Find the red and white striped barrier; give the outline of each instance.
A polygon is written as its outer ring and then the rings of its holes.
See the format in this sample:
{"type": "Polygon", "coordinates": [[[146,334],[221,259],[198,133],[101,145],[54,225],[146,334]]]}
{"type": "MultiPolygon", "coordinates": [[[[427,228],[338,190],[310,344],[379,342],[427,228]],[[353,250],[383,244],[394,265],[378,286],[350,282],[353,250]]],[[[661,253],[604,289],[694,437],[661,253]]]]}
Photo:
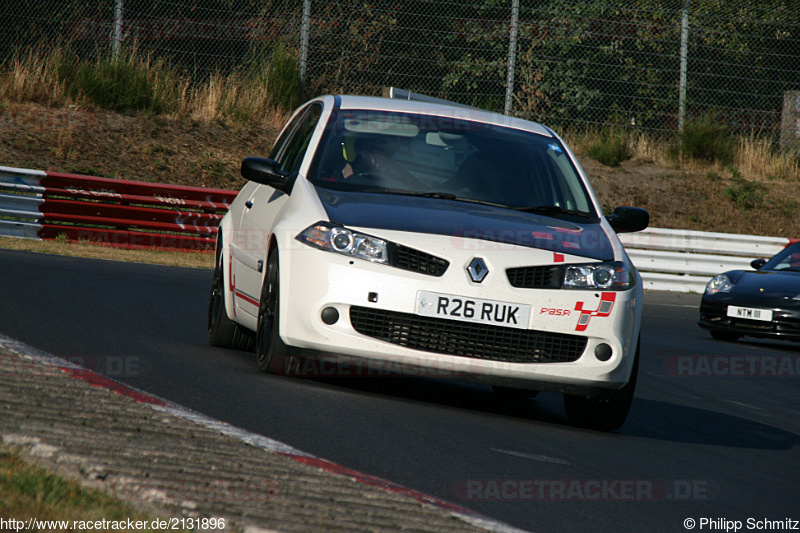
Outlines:
{"type": "Polygon", "coordinates": [[[205,250],[214,248],[218,224],[238,191],[170,185],[5,167],[0,166],[0,235],[40,239],[52,239],[64,234],[71,241],[85,240],[116,247],[131,248],[153,248],[187,250],[205,250]]]}

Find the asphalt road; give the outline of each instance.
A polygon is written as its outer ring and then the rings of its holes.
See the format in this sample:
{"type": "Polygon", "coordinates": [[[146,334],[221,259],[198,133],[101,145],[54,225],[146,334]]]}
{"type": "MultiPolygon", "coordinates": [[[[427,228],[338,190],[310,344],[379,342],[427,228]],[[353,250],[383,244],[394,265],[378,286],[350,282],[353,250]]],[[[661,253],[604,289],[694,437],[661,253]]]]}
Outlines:
{"type": "Polygon", "coordinates": [[[137,388],[348,467],[397,482],[531,531],[685,531],[684,520],[694,519],[694,530],[723,530],[739,521],[743,531],[762,529],[800,519],[800,352],[797,344],[757,341],[717,342],[695,325],[699,295],[646,293],[640,374],[636,396],[628,421],[619,431],[609,434],[573,428],[567,424],[560,395],[543,394],[533,400],[504,403],[486,387],[429,379],[392,377],[323,379],[282,378],[259,373],[253,354],[212,348],[204,342],[210,271],[82,259],[0,250],[0,333],[84,365],[137,388]]]}

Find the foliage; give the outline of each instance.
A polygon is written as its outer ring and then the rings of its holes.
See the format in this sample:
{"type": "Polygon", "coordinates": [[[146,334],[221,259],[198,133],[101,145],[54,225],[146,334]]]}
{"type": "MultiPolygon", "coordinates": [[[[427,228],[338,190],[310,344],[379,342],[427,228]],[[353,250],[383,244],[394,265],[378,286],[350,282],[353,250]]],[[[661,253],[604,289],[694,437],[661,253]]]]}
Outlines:
{"type": "Polygon", "coordinates": [[[102,108],[120,112],[141,111],[159,114],[173,108],[177,99],[176,88],[177,76],[172,68],[162,59],[154,60],[151,54],[143,55],[139,53],[137,46],[124,47],[118,58],[112,54],[100,55],[96,61],[80,60],[76,57],[67,55],[61,66],[61,77],[65,82],[69,94],[76,98],[83,96],[89,99],[102,108]]]}
{"type": "Polygon", "coordinates": [[[589,156],[603,164],[609,166],[619,166],[621,162],[631,158],[633,154],[629,146],[629,139],[627,134],[623,129],[616,128],[602,130],[595,140],[590,141],[586,149],[589,156]]]}
{"type": "Polygon", "coordinates": [[[730,128],[714,113],[707,113],[702,116],[685,124],[683,131],[678,133],[676,151],[681,155],[694,159],[712,162],[717,161],[727,165],[733,158],[733,151],[734,147],[730,128]]]}
{"type": "MultiPolygon", "coordinates": [[[[554,125],[566,123],[611,124],[613,116],[621,116],[640,127],[659,131],[676,129],[678,109],[678,82],[682,0],[640,0],[634,4],[608,1],[576,2],[569,0],[546,0],[522,5],[519,17],[515,91],[515,111],[522,116],[554,125]]],[[[800,71],[795,67],[800,48],[800,3],[785,0],[767,4],[714,1],[691,4],[689,18],[687,111],[691,114],[711,109],[729,109],[721,118],[744,129],[766,127],[774,118],[775,96],[800,84],[800,71]],[[774,28],[774,34],[764,34],[765,28],[774,28]],[[743,112],[756,109],[762,112],[743,112]]],[[[441,89],[464,102],[472,95],[503,94],[509,37],[508,4],[494,0],[473,0],[474,13],[451,32],[450,43],[464,52],[446,65],[441,89]]]]}
{"type": "Polygon", "coordinates": [[[273,51],[267,75],[267,85],[270,97],[273,105],[288,110],[293,110],[300,102],[300,79],[297,58],[287,50],[283,43],[278,43],[273,51]]]}
{"type": "MultiPolygon", "coordinates": [[[[541,0],[520,2],[513,94],[514,114],[560,128],[565,125],[593,126],[615,124],[615,115],[650,132],[674,131],[677,127],[682,13],[685,0],[592,1],[541,0]]],[[[395,86],[496,110],[502,108],[506,92],[511,9],[509,0],[462,0],[453,3],[424,0],[342,0],[311,3],[311,21],[305,89],[308,96],[330,91],[379,95],[383,86],[395,86]]],[[[776,0],[769,2],[704,1],[688,3],[688,71],[686,110],[688,117],[717,109],[720,118],[740,131],[774,129],[782,92],[800,87],[800,1],[776,0]]],[[[274,73],[261,72],[261,81],[271,82],[275,105],[290,107],[294,83],[292,62],[299,56],[303,2],[286,0],[205,0],[187,3],[171,3],[160,0],[133,0],[126,4],[126,19],[131,21],[126,40],[139,38],[145,58],[150,51],[196,83],[242,71],[258,48],[262,66],[272,63],[274,73]],[[193,26],[176,25],[172,36],[163,21],[197,22],[202,28],[211,20],[214,37],[182,34],[193,26]],[[282,43],[288,59],[272,61],[274,43],[282,43]]],[[[7,9],[0,10],[1,54],[7,61],[15,50],[25,50],[43,40],[52,45],[56,35],[67,40],[79,59],[106,57],[114,11],[114,2],[82,3],[72,0],[6,0],[7,9]]],[[[141,90],[122,90],[121,86],[139,87],[143,72],[124,62],[99,61],[81,66],[82,92],[112,108],[143,109],[173,105],[167,94],[145,96],[141,90]]]]}

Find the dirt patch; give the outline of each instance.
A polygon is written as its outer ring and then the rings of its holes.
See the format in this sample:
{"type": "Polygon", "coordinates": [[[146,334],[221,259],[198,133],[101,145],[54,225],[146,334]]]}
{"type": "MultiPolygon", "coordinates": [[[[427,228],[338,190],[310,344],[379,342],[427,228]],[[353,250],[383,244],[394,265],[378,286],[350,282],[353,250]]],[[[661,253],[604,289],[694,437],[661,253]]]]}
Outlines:
{"type": "Polygon", "coordinates": [[[583,156],[581,162],[605,211],[610,212],[615,206],[628,205],[643,207],[650,212],[651,226],[655,227],[770,236],[800,237],[800,183],[796,180],[758,180],[739,175],[735,169],[710,166],[706,168],[670,168],[648,161],[634,159],[623,162],[619,167],[608,167],[583,156]],[[743,204],[752,203],[756,205],[739,205],[740,200],[743,204]]]}
{"type": "Polygon", "coordinates": [[[0,165],[58,171],[144,181],[232,189],[239,189],[244,182],[238,173],[242,158],[249,155],[267,155],[278,132],[274,126],[263,124],[228,124],[217,122],[210,123],[165,117],[131,116],[74,107],[53,109],[34,104],[9,104],[0,110],[0,165]]]}

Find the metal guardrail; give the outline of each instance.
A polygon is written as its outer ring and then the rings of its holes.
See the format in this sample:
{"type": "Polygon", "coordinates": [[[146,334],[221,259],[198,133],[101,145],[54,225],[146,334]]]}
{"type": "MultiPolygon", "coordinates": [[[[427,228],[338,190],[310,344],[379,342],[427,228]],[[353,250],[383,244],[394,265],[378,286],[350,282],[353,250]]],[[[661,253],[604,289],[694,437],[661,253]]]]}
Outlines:
{"type": "Polygon", "coordinates": [[[218,224],[237,192],[228,190],[170,185],[5,167],[0,166],[0,235],[36,239],[53,239],[63,234],[70,241],[85,240],[116,247],[133,248],[152,248],[186,250],[205,250],[214,248],[218,224]]]}
{"type": "MultiPolygon", "coordinates": [[[[118,247],[200,250],[213,248],[218,224],[237,191],[179,186],[21,169],[0,166],[0,235],[51,240],[62,234],[69,240],[87,240],[118,247]]],[[[749,269],[751,259],[772,256],[793,241],[784,238],[653,228],[641,232],[621,234],[620,238],[633,262],[641,273],[646,289],[702,293],[707,282],[716,274],[735,269],[749,269]]]]}
{"type": "Polygon", "coordinates": [[[715,275],[729,270],[750,269],[750,260],[757,258],[769,258],[793,241],[782,237],[770,237],[655,228],[649,228],[641,232],[619,235],[634,265],[640,271],[646,289],[702,293],[708,281],[715,275]]]}

